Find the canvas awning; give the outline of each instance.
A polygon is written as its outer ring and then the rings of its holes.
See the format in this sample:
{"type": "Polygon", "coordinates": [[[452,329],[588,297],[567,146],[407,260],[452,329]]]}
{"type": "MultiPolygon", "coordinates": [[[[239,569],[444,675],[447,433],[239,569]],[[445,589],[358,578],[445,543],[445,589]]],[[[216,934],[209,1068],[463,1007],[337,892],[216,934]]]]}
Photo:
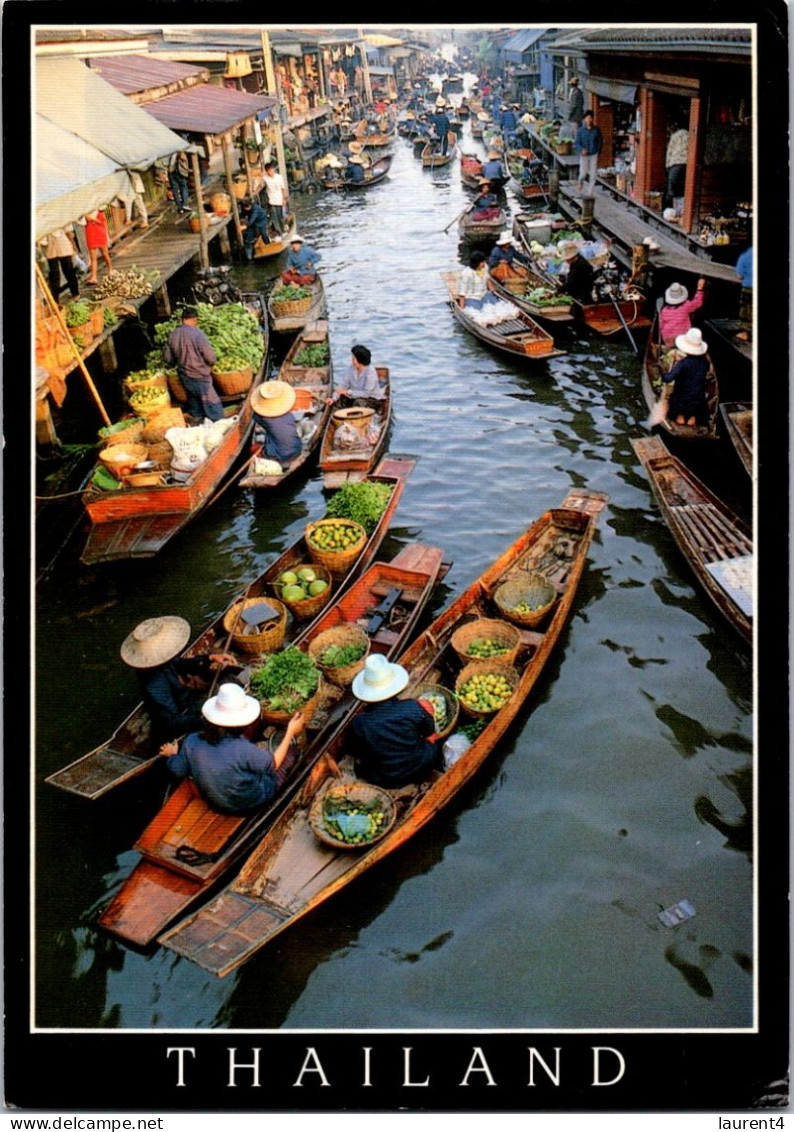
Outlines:
{"type": "Polygon", "coordinates": [[[595,94],[602,98],[617,102],[625,103],[634,106],[637,89],[636,84],[590,75],[585,80],[585,90],[595,94]]]}

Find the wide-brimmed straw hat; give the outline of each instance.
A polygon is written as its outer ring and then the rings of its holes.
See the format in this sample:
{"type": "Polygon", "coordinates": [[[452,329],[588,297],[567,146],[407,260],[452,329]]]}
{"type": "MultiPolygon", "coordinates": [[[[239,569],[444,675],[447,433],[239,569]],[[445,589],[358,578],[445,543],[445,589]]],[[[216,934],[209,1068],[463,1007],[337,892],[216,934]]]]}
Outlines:
{"type": "Polygon", "coordinates": [[[138,624],[122,643],[120,651],[122,660],[128,665],[134,668],[151,668],[165,663],[179,654],[185,647],[190,637],[190,624],[179,616],[163,616],[145,620],[138,624]]]}
{"type": "Polygon", "coordinates": [[[352,141],[348,143],[349,150],[353,153],[360,153],[364,148],[364,143],[357,141],[352,141]]]}
{"type": "Polygon", "coordinates": [[[680,351],[689,355],[698,356],[704,355],[708,350],[708,344],[703,340],[701,330],[692,326],[685,334],[678,335],[675,340],[676,348],[680,351]]]}
{"type": "Polygon", "coordinates": [[[501,157],[500,152],[494,149],[490,149],[488,152],[487,157],[488,160],[500,159],[501,157]]]}
{"type": "Polygon", "coordinates": [[[295,404],[297,397],[295,388],[288,383],[283,381],[274,380],[262,383],[252,394],[251,402],[254,412],[266,418],[277,417],[289,412],[295,404]]]}
{"type": "Polygon", "coordinates": [[[235,683],[221,684],[216,695],[208,699],[202,706],[202,714],[210,722],[219,726],[238,727],[245,726],[255,721],[260,716],[260,705],[258,701],[245,693],[242,687],[235,683]]]}
{"type": "Polygon", "coordinates": [[[407,670],[400,665],[391,663],[381,654],[372,654],[367,658],[364,668],[355,678],[352,683],[352,691],[357,698],[365,702],[380,702],[397,694],[407,686],[410,677],[407,670]]]}
{"type": "Polygon", "coordinates": [[[289,243],[301,243],[305,242],[304,237],[296,233],[289,237],[289,243]]]}
{"type": "Polygon", "coordinates": [[[507,231],[503,231],[499,236],[496,242],[497,246],[513,245],[514,241],[512,235],[507,231]]]}
{"type": "Polygon", "coordinates": [[[491,183],[490,178],[481,176],[477,178],[477,180],[479,185],[490,185],[491,183]]]}
{"type": "Polygon", "coordinates": [[[665,301],[668,305],[679,305],[688,299],[688,293],[686,288],[680,283],[674,282],[666,289],[664,297],[665,301]]]}

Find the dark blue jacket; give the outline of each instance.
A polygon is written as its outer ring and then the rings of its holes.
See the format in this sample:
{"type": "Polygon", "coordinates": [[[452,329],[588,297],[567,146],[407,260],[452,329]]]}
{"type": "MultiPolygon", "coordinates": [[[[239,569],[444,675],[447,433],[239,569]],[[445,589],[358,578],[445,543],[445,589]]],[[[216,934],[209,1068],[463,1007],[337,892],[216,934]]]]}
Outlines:
{"type": "Polygon", "coordinates": [[[236,733],[226,733],[218,744],[212,745],[198,732],[187,736],[177,754],[168,758],[168,768],[178,779],[191,778],[209,804],[220,811],[230,813],[243,813],[262,806],[272,799],[278,789],[274,761],[271,754],[236,733]]]}
{"type": "Polygon", "coordinates": [[[685,357],[674,366],[666,377],[666,381],[675,383],[668,405],[668,419],[674,420],[676,416],[682,415],[686,418],[694,416],[698,424],[706,424],[708,413],[706,394],[706,381],[709,369],[709,363],[706,355],[698,356],[689,356],[685,357]]]}
{"type": "Polygon", "coordinates": [[[450,130],[450,119],[443,113],[435,113],[430,119],[435,129],[437,137],[441,140],[450,130]]]}
{"type": "Polygon", "coordinates": [[[284,465],[295,459],[302,452],[302,443],[297,431],[297,422],[293,413],[289,412],[277,417],[266,418],[254,412],[253,416],[256,425],[264,434],[263,456],[273,459],[284,465]]]}
{"type": "Polygon", "coordinates": [[[600,154],[602,147],[602,135],[600,130],[596,125],[589,128],[584,125],[580,125],[577,131],[575,139],[574,148],[579,155],[583,152],[588,155],[600,154]]]}
{"type": "Polygon", "coordinates": [[[511,108],[501,113],[500,120],[500,126],[503,131],[514,131],[517,126],[517,117],[515,113],[511,108]]]}
{"type": "Polygon", "coordinates": [[[151,720],[153,737],[157,743],[172,740],[203,724],[201,707],[206,697],[203,693],[185,686],[179,676],[199,675],[209,680],[209,662],[206,656],[192,658],[177,657],[157,667],[137,670],[139,684],[144,704],[151,720]]]}
{"type": "Polygon", "coordinates": [[[425,779],[438,762],[438,751],[427,739],[434,733],[434,718],[414,700],[390,700],[369,704],[353,719],[351,748],[355,755],[360,775],[367,781],[386,787],[395,787],[425,779]]]}

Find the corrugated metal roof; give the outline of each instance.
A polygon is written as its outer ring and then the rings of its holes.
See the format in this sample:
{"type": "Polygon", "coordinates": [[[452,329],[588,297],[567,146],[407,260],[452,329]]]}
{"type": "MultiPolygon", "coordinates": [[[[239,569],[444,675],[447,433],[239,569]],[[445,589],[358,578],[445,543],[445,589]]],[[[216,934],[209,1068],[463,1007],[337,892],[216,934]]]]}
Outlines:
{"type": "Polygon", "coordinates": [[[125,94],[139,93],[146,90],[190,78],[203,80],[209,77],[209,70],[150,56],[130,55],[97,58],[90,61],[91,69],[97,72],[116,89],[125,94]]]}
{"type": "Polygon", "coordinates": [[[144,109],[164,125],[174,130],[213,135],[222,133],[238,125],[246,119],[257,116],[262,111],[273,107],[277,100],[265,95],[253,95],[205,83],[145,104],[144,109]]]}
{"type": "Polygon", "coordinates": [[[506,54],[509,52],[520,53],[537,41],[549,29],[541,28],[525,28],[515,34],[502,45],[502,51],[506,54]]]}
{"type": "Polygon", "coordinates": [[[603,27],[594,29],[583,29],[555,40],[552,48],[557,49],[564,44],[586,50],[600,50],[611,49],[624,51],[657,49],[665,51],[725,52],[743,54],[749,54],[751,45],[751,32],[749,28],[711,27],[633,27],[621,28],[603,27]]]}

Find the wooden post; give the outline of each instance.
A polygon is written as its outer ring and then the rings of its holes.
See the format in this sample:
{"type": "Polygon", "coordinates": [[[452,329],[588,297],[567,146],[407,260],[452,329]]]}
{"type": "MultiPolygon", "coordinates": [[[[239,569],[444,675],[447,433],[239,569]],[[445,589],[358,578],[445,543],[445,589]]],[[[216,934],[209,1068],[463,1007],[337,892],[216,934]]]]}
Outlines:
{"type": "Polygon", "coordinates": [[[114,373],[118,368],[118,362],[115,347],[114,336],[111,334],[99,347],[98,353],[102,367],[104,373],[114,373]]]}
{"type": "Polygon", "coordinates": [[[221,138],[227,187],[231,202],[231,206],[237,239],[239,246],[243,248],[243,236],[237,200],[233,190],[232,170],[230,150],[228,134],[224,133],[221,138]]]}
{"type": "MultiPolygon", "coordinates": [[[[279,100],[279,95],[269,39],[269,33],[265,30],[261,30],[261,37],[265,78],[265,93],[279,100]]],[[[279,172],[286,187],[288,183],[286,163],[281,127],[280,112],[280,101],[277,101],[272,129],[275,138],[277,158],[279,172]]]]}
{"type": "Polygon", "coordinates": [[[682,231],[688,234],[692,232],[695,218],[695,202],[697,185],[701,175],[702,141],[703,132],[700,127],[700,121],[702,102],[700,97],[692,97],[690,101],[689,124],[689,144],[687,158],[684,198],[684,206],[680,224],[682,231]]]}
{"type": "Polygon", "coordinates": [[[359,47],[359,52],[361,57],[364,80],[365,95],[367,104],[371,104],[373,100],[370,76],[366,54],[366,45],[363,34],[363,28],[359,28],[358,33],[360,38],[359,47]]]}
{"type": "Polygon", "coordinates": [[[42,447],[51,447],[60,448],[60,442],[55,430],[48,398],[45,394],[44,398],[38,397],[36,401],[35,424],[36,443],[42,447]]]}
{"type": "Polygon", "coordinates": [[[230,257],[231,255],[231,247],[228,232],[228,225],[224,225],[218,232],[218,243],[221,251],[225,256],[230,257]]]}
{"type": "Polygon", "coordinates": [[[165,319],[169,318],[171,314],[171,307],[170,298],[166,283],[163,283],[154,291],[155,305],[158,317],[165,319]]]}
{"type": "Polygon", "coordinates": [[[204,203],[198,154],[194,152],[190,154],[196,194],[196,208],[199,216],[200,234],[200,243],[199,254],[201,267],[206,269],[209,265],[207,229],[207,217],[204,208],[204,203]]]}
{"type": "Polygon", "coordinates": [[[243,144],[242,148],[244,165],[246,177],[247,195],[250,199],[254,197],[254,193],[251,169],[248,153],[247,142],[247,138],[244,129],[243,136],[243,144]]]}

